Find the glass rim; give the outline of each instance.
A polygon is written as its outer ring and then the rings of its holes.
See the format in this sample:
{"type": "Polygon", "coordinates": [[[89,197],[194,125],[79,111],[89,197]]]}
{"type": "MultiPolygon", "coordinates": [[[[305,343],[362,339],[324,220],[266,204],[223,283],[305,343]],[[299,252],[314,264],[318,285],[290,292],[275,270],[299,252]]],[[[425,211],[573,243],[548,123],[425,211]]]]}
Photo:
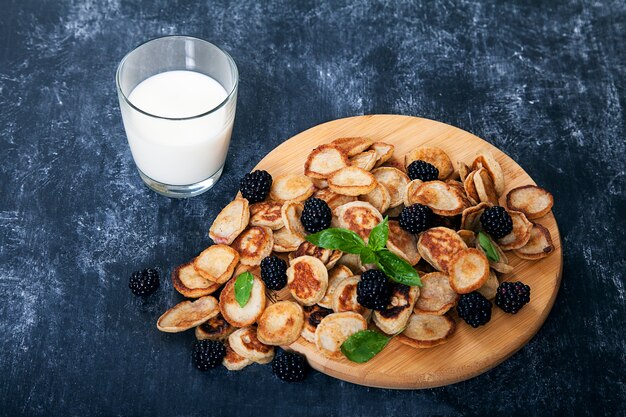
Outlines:
{"type": "Polygon", "coordinates": [[[116,72],[116,86],[118,91],[129,106],[135,110],[145,115],[158,119],[179,121],[195,119],[203,117],[213,113],[225,106],[231,99],[237,90],[239,79],[238,69],[234,60],[230,54],[218,46],[206,40],[192,36],[184,35],[166,35],[159,37],[150,39],[136,46],[124,56],[118,65],[116,72]],[[123,90],[120,84],[120,79],[122,67],[131,54],[143,46],[152,42],[175,38],[189,39],[210,45],[226,56],[228,62],[234,73],[235,81],[232,87],[223,101],[218,105],[203,113],[195,115],[183,117],[169,117],[156,115],[143,110],[132,103],[123,90]]]}

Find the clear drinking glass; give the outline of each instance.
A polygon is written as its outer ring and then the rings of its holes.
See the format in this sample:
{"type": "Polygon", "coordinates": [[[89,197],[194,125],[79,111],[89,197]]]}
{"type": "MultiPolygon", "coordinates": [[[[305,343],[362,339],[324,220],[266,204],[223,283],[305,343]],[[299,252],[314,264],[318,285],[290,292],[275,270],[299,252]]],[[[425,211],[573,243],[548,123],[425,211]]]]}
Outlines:
{"type": "Polygon", "coordinates": [[[133,157],[142,179],[150,189],[169,197],[182,198],[198,195],[210,189],[221,175],[229,146],[235,114],[238,83],[238,69],[230,55],[218,47],[204,40],[186,36],[168,36],[151,40],[139,46],[125,56],[119,64],[116,75],[117,90],[124,126],[133,157]],[[134,104],[129,98],[135,87],[148,78],[161,73],[180,70],[194,71],[211,77],[223,87],[227,95],[220,104],[204,112],[184,117],[168,117],[152,114],[134,104]]]}

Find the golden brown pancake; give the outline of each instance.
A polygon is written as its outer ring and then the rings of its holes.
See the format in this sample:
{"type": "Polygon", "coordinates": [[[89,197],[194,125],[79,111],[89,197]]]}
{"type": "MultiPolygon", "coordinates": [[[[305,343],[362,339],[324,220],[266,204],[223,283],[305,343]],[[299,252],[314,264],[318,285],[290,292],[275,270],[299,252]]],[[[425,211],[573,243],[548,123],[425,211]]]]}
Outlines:
{"type": "Polygon", "coordinates": [[[252,226],[247,229],[237,237],[231,246],[240,254],[240,262],[245,265],[259,265],[262,259],[270,255],[274,244],[273,233],[271,229],[261,226],[252,226]]]}
{"type": "Polygon", "coordinates": [[[284,203],[273,201],[265,201],[250,205],[249,209],[250,211],[250,225],[255,226],[263,226],[268,227],[273,230],[279,230],[284,226],[281,214],[281,209],[284,203]]]}
{"type": "Polygon", "coordinates": [[[383,220],[382,216],[375,207],[366,202],[356,201],[344,205],[337,208],[336,211],[340,227],[354,231],[356,233],[367,242],[370,233],[373,228],[383,220]]]}
{"type": "Polygon", "coordinates": [[[528,185],[526,186],[518,187],[510,191],[507,195],[506,199],[507,207],[511,210],[522,212],[529,219],[537,219],[547,214],[551,209],[553,205],[553,197],[549,192],[542,188],[532,185],[528,185]]]}
{"type": "Polygon", "coordinates": [[[417,264],[421,258],[419,253],[417,250],[417,239],[414,234],[408,232],[401,228],[398,221],[392,220],[388,221],[389,232],[386,247],[392,252],[404,259],[412,265],[417,264]]]}
{"type": "Polygon", "coordinates": [[[444,227],[435,227],[423,232],[418,239],[418,250],[422,257],[436,269],[447,274],[449,264],[453,256],[458,252],[468,247],[465,243],[458,235],[455,231],[444,227]]]}

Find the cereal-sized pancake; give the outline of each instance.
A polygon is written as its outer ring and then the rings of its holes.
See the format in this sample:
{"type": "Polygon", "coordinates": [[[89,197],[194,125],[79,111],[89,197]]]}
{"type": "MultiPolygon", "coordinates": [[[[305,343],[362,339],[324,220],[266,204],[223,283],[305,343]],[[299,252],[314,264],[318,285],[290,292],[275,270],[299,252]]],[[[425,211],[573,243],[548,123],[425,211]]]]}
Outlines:
{"type": "Polygon", "coordinates": [[[328,182],[330,190],[336,193],[351,196],[357,196],[369,193],[374,189],[377,183],[375,178],[370,172],[354,166],[348,166],[337,171],[328,177],[328,182]]]}
{"type": "Polygon", "coordinates": [[[305,163],[304,170],[304,174],[310,178],[319,179],[325,179],[331,174],[340,169],[349,165],[347,154],[334,145],[326,144],[317,147],[310,153],[305,163]]]}
{"type": "Polygon", "coordinates": [[[462,213],[461,228],[462,229],[474,231],[479,231],[483,228],[480,223],[480,218],[485,209],[486,209],[492,206],[488,203],[482,202],[477,205],[464,209],[462,213]]]}
{"type": "Polygon", "coordinates": [[[300,336],[304,322],[303,311],[301,306],[295,302],[291,301],[279,301],[267,307],[259,319],[257,329],[257,336],[258,340],[267,345],[272,345],[276,346],[285,345],[289,345],[297,340],[300,336]]]}
{"type": "Polygon", "coordinates": [[[331,298],[332,302],[331,302],[333,311],[337,313],[339,312],[352,311],[361,314],[367,319],[371,315],[371,311],[357,302],[357,286],[360,280],[360,276],[354,276],[344,279],[335,286],[331,298]]]}
{"type": "Polygon", "coordinates": [[[530,237],[527,243],[522,247],[514,251],[517,256],[523,259],[531,260],[535,260],[543,258],[554,252],[554,247],[549,230],[543,226],[535,222],[532,227],[530,233],[530,237]]]}
{"type": "Polygon", "coordinates": [[[389,192],[385,186],[381,183],[378,183],[376,187],[370,193],[363,195],[359,196],[359,200],[364,201],[369,203],[373,206],[381,213],[386,212],[389,208],[391,201],[391,197],[389,192]]]}
{"type": "Polygon", "coordinates": [[[230,343],[225,339],[224,344],[226,349],[226,353],[222,361],[222,363],[228,370],[233,371],[238,371],[253,363],[252,361],[238,354],[230,347],[230,343]]]}
{"type": "Polygon", "coordinates": [[[258,226],[251,226],[238,236],[238,238],[232,243],[232,248],[238,252],[240,257],[240,261],[242,264],[251,266],[260,265],[260,263],[265,257],[269,256],[274,245],[273,233],[272,230],[266,227],[258,226]]]}
{"type": "Polygon", "coordinates": [[[408,167],[414,160],[421,160],[431,164],[437,168],[439,172],[438,179],[443,180],[451,176],[454,171],[453,165],[448,155],[441,148],[435,147],[423,146],[414,149],[405,155],[405,166],[408,167]]]}
{"type": "Polygon", "coordinates": [[[415,199],[415,192],[423,182],[423,181],[416,179],[407,183],[405,190],[403,202],[405,206],[409,206],[417,203],[415,199]]]}
{"type": "Polygon", "coordinates": [[[465,208],[465,203],[462,197],[452,186],[442,181],[427,181],[418,186],[412,196],[412,200],[416,203],[429,206],[435,214],[442,216],[455,216],[462,213],[465,208]]]}
{"type": "Polygon", "coordinates": [[[377,155],[376,167],[380,166],[387,161],[392,157],[395,149],[394,145],[382,142],[376,142],[372,144],[371,149],[375,151],[377,155]]]}
{"type": "Polygon", "coordinates": [[[377,160],[378,156],[375,150],[371,150],[364,152],[360,153],[350,158],[350,164],[354,166],[358,167],[367,171],[371,171],[375,167],[377,160]]]}
{"type": "Polygon", "coordinates": [[[329,208],[333,211],[340,206],[357,200],[357,196],[349,196],[338,194],[334,192],[329,189],[321,189],[314,193],[313,197],[318,198],[324,200],[328,204],[329,208]]]}
{"type": "Polygon", "coordinates": [[[420,288],[416,286],[409,286],[397,283],[393,283],[391,300],[389,304],[384,310],[378,311],[374,311],[373,316],[373,320],[377,327],[386,334],[393,335],[403,330],[407,323],[409,318],[413,311],[414,305],[420,294],[420,288]]]}
{"type": "Polygon", "coordinates": [[[475,188],[480,201],[489,203],[494,205],[498,205],[498,198],[493,181],[486,169],[480,167],[474,174],[473,179],[475,188]]]}
{"type": "Polygon", "coordinates": [[[332,268],[338,259],[341,255],[341,251],[331,250],[333,249],[327,249],[316,246],[308,241],[303,241],[300,245],[296,250],[289,254],[289,259],[292,260],[299,257],[304,256],[312,256],[318,258],[328,269],[332,268]]]}
{"type": "Polygon", "coordinates": [[[274,179],[270,191],[270,198],[275,201],[282,202],[293,200],[294,201],[303,201],[312,195],[315,190],[315,187],[309,177],[303,175],[291,174],[286,174],[278,177],[274,179]]]}
{"type": "Polygon", "coordinates": [[[301,236],[294,235],[285,228],[282,228],[273,233],[273,251],[281,253],[290,252],[296,250],[300,244],[304,241],[304,238],[301,236]]]}
{"type": "Polygon", "coordinates": [[[510,191],[509,192],[506,197],[506,202],[508,209],[521,212],[529,219],[537,219],[549,213],[554,203],[553,197],[549,192],[542,188],[532,185],[525,185],[527,186],[518,187],[510,191]]]}
{"type": "Polygon", "coordinates": [[[450,284],[453,290],[460,294],[466,294],[476,290],[483,286],[488,280],[490,271],[488,259],[483,252],[475,248],[469,248],[460,251],[454,255],[449,265],[448,271],[450,284]]]}
{"type": "Polygon", "coordinates": [[[250,216],[249,224],[253,226],[263,226],[268,227],[273,230],[279,230],[284,226],[281,214],[281,209],[284,203],[269,200],[263,202],[255,203],[249,206],[250,216]]]}
{"type": "Polygon", "coordinates": [[[388,223],[389,231],[386,246],[389,250],[404,259],[413,266],[417,264],[421,258],[421,257],[417,249],[417,239],[415,235],[408,232],[401,228],[398,221],[394,220],[390,220],[388,223]]]}
{"type": "Polygon", "coordinates": [[[497,240],[499,247],[503,250],[511,250],[518,249],[527,244],[531,236],[531,230],[533,225],[526,217],[523,213],[515,211],[507,210],[512,220],[513,228],[509,234],[497,240]]]}
{"type": "Polygon", "coordinates": [[[236,281],[236,277],[232,278],[224,287],[220,294],[219,303],[219,308],[224,319],[230,324],[235,327],[244,327],[255,323],[264,311],[266,304],[265,285],[261,279],[254,275],[250,297],[247,303],[242,307],[235,298],[234,286],[236,281]]]}
{"type": "Polygon", "coordinates": [[[221,244],[217,244],[209,247],[199,254],[193,261],[194,266],[200,275],[206,279],[214,282],[220,284],[224,283],[230,279],[240,258],[239,253],[234,249],[226,245],[221,244]]]}
{"type": "Polygon", "coordinates": [[[222,209],[214,221],[209,231],[209,235],[215,243],[230,245],[235,239],[248,225],[250,216],[248,200],[241,198],[237,198],[222,209]]]}
{"type": "Polygon", "coordinates": [[[190,262],[179,266],[174,269],[171,276],[172,282],[174,287],[179,293],[188,298],[197,298],[212,294],[214,292],[220,287],[220,284],[214,282],[206,279],[197,271],[192,262],[190,262]]]}
{"type": "Polygon", "coordinates": [[[504,174],[500,165],[489,150],[484,150],[477,155],[472,164],[472,170],[476,170],[481,167],[485,169],[493,181],[496,193],[498,196],[502,194],[505,188],[505,179],[504,174]]]}
{"type": "Polygon", "coordinates": [[[406,329],[401,334],[397,336],[398,340],[404,344],[417,348],[429,348],[440,345],[448,341],[454,332],[456,327],[454,320],[447,315],[415,314],[410,315],[406,329]]]}
{"type": "Polygon", "coordinates": [[[427,274],[421,275],[422,286],[420,290],[420,295],[414,307],[414,311],[419,314],[427,314],[442,315],[449,311],[455,305],[458,300],[459,296],[452,288],[449,281],[449,276],[441,272],[432,272],[427,274]]]}
{"type": "Polygon", "coordinates": [[[237,354],[254,362],[262,364],[269,363],[274,358],[275,350],[273,346],[269,346],[259,341],[257,335],[256,327],[245,327],[235,331],[229,336],[228,341],[230,346],[237,354]]]}
{"type": "Polygon", "coordinates": [[[230,334],[236,330],[236,329],[225,320],[221,314],[218,314],[195,328],[195,335],[197,340],[226,340],[230,334]]]}
{"type": "Polygon", "coordinates": [[[310,256],[302,256],[292,260],[287,271],[288,283],[287,285],[292,296],[303,305],[311,305],[315,304],[322,299],[326,292],[328,284],[328,272],[324,264],[317,258],[310,256]]]}
{"type": "Polygon", "coordinates": [[[389,207],[393,208],[398,206],[404,202],[404,195],[407,185],[410,181],[409,177],[403,172],[395,168],[389,167],[381,167],[373,170],[372,173],[376,179],[376,181],[383,184],[390,194],[391,199],[389,207]]]}
{"type": "Polygon", "coordinates": [[[171,308],[161,315],[157,322],[157,327],[161,332],[175,333],[187,330],[197,326],[205,322],[219,313],[218,301],[213,296],[205,296],[193,301],[184,301],[171,308]]]}
{"type": "Polygon", "coordinates": [[[462,161],[457,161],[457,167],[459,175],[460,181],[464,182],[467,176],[471,171],[470,167],[462,161]]]}
{"type": "Polygon", "coordinates": [[[350,157],[354,156],[368,149],[373,143],[373,141],[365,137],[345,137],[333,140],[331,143],[346,153],[350,157]]]}
{"type": "Polygon", "coordinates": [[[285,227],[291,234],[304,238],[306,236],[306,232],[300,220],[303,209],[303,204],[299,202],[293,201],[288,201],[283,204],[281,211],[282,220],[285,227]]]}
{"type": "Polygon", "coordinates": [[[337,265],[337,266],[328,271],[328,284],[326,292],[324,296],[317,304],[322,307],[329,309],[332,309],[332,294],[335,288],[341,281],[354,275],[351,270],[347,266],[343,265],[337,265]]]}
{"type": "Polygon", "coordinates": [[[317,327],[315,334],[315,343],[318,350],[325,356],[329,358],[338,359],[344,357],[341,351],[341,345],[353,334],[363,330],[367,329],[367,323],[363,316],[354,312],[343,312],[339,313],[333,313],[328,315],[323,318],[317,327]]]}
{"type": "Polygon", "coordinates": [[[474,176],[477,171],[470,171],[467,175],[463,183],[466,194],[471,203],[476,205],[480,202],[480,198],[477,192],[474,180],[474,176]]]}
{"type": "Polygon", "coordinates": [[[443,227],[436,227],[427,230],[420,234],[418,241],[418,250],[423,259],[425,260],[436,269],[447,274],[450,262],[453,256],[458,252],[468,247],[465,243],[454,230],[443,227]]]}
{"type": "Polygon", "coordinates": [[[356,201],[336,208],[336,213],[340,227],[351,230],[356,233],[367,242],[371,230],[383,220],[383,218],[379,211],[369,203],[360,201],[356,201]]]}

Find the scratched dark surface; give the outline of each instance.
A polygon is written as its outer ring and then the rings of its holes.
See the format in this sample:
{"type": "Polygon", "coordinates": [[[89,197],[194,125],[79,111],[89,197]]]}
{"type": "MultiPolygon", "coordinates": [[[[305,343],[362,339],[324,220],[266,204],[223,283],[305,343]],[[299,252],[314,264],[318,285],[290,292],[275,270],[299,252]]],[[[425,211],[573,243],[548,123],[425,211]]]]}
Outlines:
{"type": "Polygon", "coordinates": [[[0,5],[0,414],[8,416],[165,415],[173,416],[228,415],[402,416],[517,415],[625,415],[626,381],[624,322],[626,317],[625,262],[626,170],[625,161],[626,3],[566,1],[451,2],[438,0],[422,2],[276,2],[98,1],[4,1],[0,5]],[[166,279],[160,291],[144,302],[132,296],[126,284],[132,270],[157,265],[165,274],[209,244],[206,232],[214,216],[236,191],[239,177],[275,146],[300,131],[331,119],[373,113],[394,113],[427,117],[458,126],[490,141],[520,162],[536,181],[553,192],[564,249],[563,282],[554,309],[536,337],[508,361],[482,376],[444,388],[405,392],[358,387],[315,372],[302,384],[278,383],[267,366],[255,365],[235,374],[222,368],[201,374],[190,365],[191,332],[174,335],[160,334],[153,325],[161,312],[181,299],[166,279]],[[168,34],[191,34],[215,42],[231,52],[241,73],[237,119],[223,180],[209,194],[186,201],[172,201],[147,190],[138,177],[125,139],[115,91],[114,73],[121,56],[145,39],[168,34]]]}

